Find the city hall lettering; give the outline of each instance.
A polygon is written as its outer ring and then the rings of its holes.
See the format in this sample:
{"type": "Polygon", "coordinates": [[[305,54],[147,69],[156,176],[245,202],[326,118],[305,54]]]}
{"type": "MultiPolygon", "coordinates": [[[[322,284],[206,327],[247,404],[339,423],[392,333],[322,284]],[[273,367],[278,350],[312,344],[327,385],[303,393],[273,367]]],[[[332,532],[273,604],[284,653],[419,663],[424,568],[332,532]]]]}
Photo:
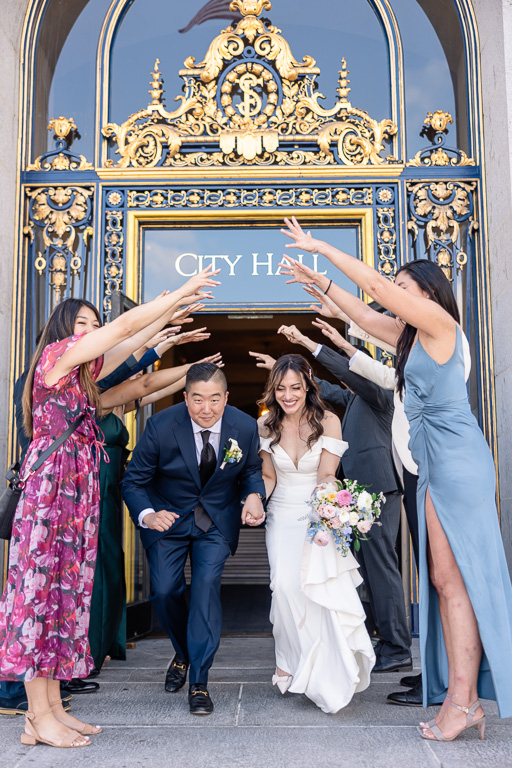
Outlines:
{"type": "MultiPolygon", "coordinates": [[[[225,276],[236,277],[243,267],[244,275],[247,275],[247,267],[250,266],[250,276],[277,276],[282,274],[282,268],[279,266],[280,262],[286,262],[286,257],[269,252],[262,254],[255,252],[249,255],[238,254],[233,256],[226,254],[198,254],[190,252],[179,254],[175,262],[175,268],[178,274],[187,278],[193,276],[211,264],[214,270],[222,269],[225,276]],[[228,272],[223,268],[228,267],[228,272]]],[[[327,273],[318,268],[318,254],[297,254],[296,259],[322,274],[327,273]]]]}

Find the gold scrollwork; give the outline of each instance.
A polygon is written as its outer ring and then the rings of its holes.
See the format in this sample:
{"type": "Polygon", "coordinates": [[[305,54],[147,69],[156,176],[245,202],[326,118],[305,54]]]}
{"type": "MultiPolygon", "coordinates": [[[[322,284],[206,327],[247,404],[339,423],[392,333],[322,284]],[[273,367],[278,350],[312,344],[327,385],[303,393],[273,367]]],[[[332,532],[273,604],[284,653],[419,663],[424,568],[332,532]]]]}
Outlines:
{"type": "Polygon", "coordinates": [[[105,254],[104,277],[105,293],[103,303],[104,316],[106,321],[110,320],[111,308],[111,297],[113,291],[122,290],[123,280],[123,247],[124,243],[123,224],[123,211],[106,211],[106,229],[104,242],[105,246],[105,254]]]}
{"type": "Polygon", "coordinates": [[[31,208],[32,218],[35,222],[43,226],[43,238],[46,248],[52,245],[65,246],[72,251],[74,245],[78,226],[82,225],[90,209],[88,201],[93,193],[93,189],[82,187],[45,187],[33,189],[27,189],[27,194],[33,201],[31,208]]]}
{"type": "Polygon", "coordinates": [[[77,133],[77,127],[73,118],[60,117],[51,119],[47,127],[48,131],[53,131],[56,142],[56,148],[40,156],[32,163],[27,166],[27,171],[81,171],[93,169],[93,165],[87,161],[84,155],[77,155],[71,152],[69,148],[77,133]]]}
{"type": "Polygon", "coordinates": [[[396,257],[396,242],[395,209],[392,207],[378,207],[376,210],[377,222],[377,245],[379,261],[378,264],[378,271],[385,276],[389,278],[393,278],[397,270],[396,257]]]}
{"type": "MultiPolygon", "coordinates": [[[[152,76],[150,94],[153,100],[146,108],[132,114],[123,124],[109,123],[103,129],[104,136],[117,143],[118,167],[129,168],[234,166],[255,164],[263,166],[276,165],[381,165],[397,162],[392,156],[381,157],[386,141],[398,131],[392,120],[375,121],[365,111],[354,108],[347,99],[350,91],[347,65],[344,58],[339,73],[337,101],[331,109],[322,108],[315,78],[320,72],[312,56],[304,56],[301,63],[296,60],[280,30],[258,17],[263,8],[271,9],[270,0],[232,0],[231,10],[240,10],[243,18],[234,26],[230,26],[212,41],[203,60],[197,64],[193,57],[188,58],[179,74],[184,79],[184,94],[175,99],[181,103],[176,111],[168,112],[163,105],[163,82],[157,58],[152,76]]],[[[111,167],[115,162],[110,157],[105,163],[111,167]]]]}
{"type": "Polygon", "coordinates": [[[41,276],[47,268],[50,282],[54,290],[57,301],[63,296],[67,287],[68,269],[70,275],[75,276],[80,273],[83,263],[82,257],[78,250],[78,235],[81,231],[85,242],[88,232],[92,229],[90,225],[92,214],[91,200],[94,190],[83,186],[58,186],[54,187],[46,187],[26,188],[26,195],[30,199],[29,210],[29,223],[23,230],[25,235],[34,243],[34,226],[41,228],[45,252],[39,251],[34,261],[34,266],[41,276]]]}
{"type": "Polygon", "coordinates": [[[407,186],[410,208],[412,215],[407,225],[415,241],[418,235],[420,226],[425,230],[426,248],[433,256],[449,280],[453,281],[453,271],[455,263],[459,271],[467,264],[467,255],[460,245],[460,230],[463,223],[469,223],[469,234],[479,228],[474,216],[474,194],[477,182],[452,181],[448,182],[424,182],[409,182],[407,186]]]}
{"type": "Polygon", "coordinates": [[[235,207],[288,207],[300,204],[304,206],[369,206],[373,204],[373,189],[369,187],[352,188],[348,187],[336,187],[324,189],[301,187],[290,189],[277,189],[273,188],[259,189],[242,189],[238,188],[215,190],[197,188],[193,190],[160,189],[154,190],[128,190],[127,195],[127,208],[169,208],[182,207],[186,208],[235,207]]]}
{"type": "Polygon", "coordinates": [[[445,134],[448,133],[448,125],[454,122],[450,113],[438,110],[433,113],[429,112],[424,121],[424,125],[421,135],[425,135],[430,139],[432,146],[423,149],[416,153],[415,157],[407,162],[407,166],[422,167],[429,167],[436,166],[440,167],[453,166],[475,166],[475,161],[462,150],[446,146],[445,134]]]}

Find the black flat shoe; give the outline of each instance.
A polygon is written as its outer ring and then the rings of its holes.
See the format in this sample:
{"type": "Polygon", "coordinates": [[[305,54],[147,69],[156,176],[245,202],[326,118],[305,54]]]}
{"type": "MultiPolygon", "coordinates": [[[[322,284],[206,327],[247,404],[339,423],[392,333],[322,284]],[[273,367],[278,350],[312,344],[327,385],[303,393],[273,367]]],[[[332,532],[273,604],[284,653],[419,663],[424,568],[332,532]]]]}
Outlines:
{"type": "Polygon", "coordinates": [[[418,684],[409,690],[392,693],[387,696],[387,700],[389,703],[403,706],[412,706],[421,707],[423,706],[422,685],[421,680],[418,684]]]}
{"type": "Polygon", "coordinates": [[[212,713],[214,708],[213,704],[205,685],[198,684],[190,685],[188,698],[189,702],[190,712],[192,714],[206,715],[212,713]]]}
{"type": "Polygon", "coordinates": [[[166,692],[174,693],[181,689],[185,685],[188,667],[188,664],[176,654],[170,663],[167,669],[164,687],[166,692]]]}
{"type": "Polygon", "coordinates": [[[376,673],[391,672],[401,670],[408,670],[413,668],[411,657],[401,660],[399,660],[384,656],[379,656],[372,671],[376,673]]]}
{"type": "MultiPolygon", "coordinates": [[[[24,715],[28,712],[28,700],[22,696],[12,699],[0,698],[0,715],[15,715],[19,714],[24,715]]],[[[64,710],[69,711],[71,707],[69,701],[72,696],[61,691],[61,698],[64,710]]]]}
{"type": "Polygon", "coordinates": [[[399,684],[407,688],[413,688],[422,681],[422,677],[421,673],[417,675],[406,676],[400,679],[399,684]]]}
{"type": "Polygon", "coordinates": [[[99,689],[100,685],[96,682],[83,679],[74,678],[68,681],[61,681],[61,690],[74,695],[77,694],[85,694],[95,692],[99,689]]]}

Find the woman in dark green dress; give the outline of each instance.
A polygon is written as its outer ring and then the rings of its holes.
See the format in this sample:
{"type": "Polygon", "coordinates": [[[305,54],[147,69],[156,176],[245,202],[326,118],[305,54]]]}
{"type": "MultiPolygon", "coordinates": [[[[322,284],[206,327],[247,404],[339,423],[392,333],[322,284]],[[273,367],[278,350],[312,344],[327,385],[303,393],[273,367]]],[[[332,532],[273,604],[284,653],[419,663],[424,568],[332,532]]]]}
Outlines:
{"type": "Polygon", "coordinates": [[[112,412],[100,420],[99,425],[105,437],[104,447],[109,459],[109,464],[101,456],[100,473],[100,513],[98,549],[90,615],[89,640],[96,670],[100,670],[106,656],[121,660],[126,660],[126,594],[123,545],[123,506],[119,487],[123,469],[127,456],[128,431],[119,417],[112,412]]]}

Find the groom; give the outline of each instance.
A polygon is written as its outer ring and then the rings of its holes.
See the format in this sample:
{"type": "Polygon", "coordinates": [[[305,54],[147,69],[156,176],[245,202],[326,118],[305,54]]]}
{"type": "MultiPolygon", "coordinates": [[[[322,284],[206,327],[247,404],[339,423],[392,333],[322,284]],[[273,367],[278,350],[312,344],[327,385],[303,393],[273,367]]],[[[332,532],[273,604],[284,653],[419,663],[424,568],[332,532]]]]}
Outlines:
{"type": "Polygon", "coordinates": [[[197,363],[189,369],[186,379],[185,402],[173,406],[151,417],[134,451],[122,484],[122,493],[135,525],[139,527],[150,568],[153,601],[161,624],[170,637],[176,653],[167,670],[164,690],[174,693],[184,685],[189,664],[189,705],[191,714],[210,714],[214,709],[207,689],[208,673],[220,641],[222,617],[220,598],[221,577],[227,556],[236,552],[241,522],[254,526],[264,521],[263,501],[265,492],[261,471],[257,425],[254,419],[228,404],[227,382],[223,372],[213,363],[197,363]],[[184,566],[189,552],[191,563],[190,606],[186,604],[184,566]]]}

